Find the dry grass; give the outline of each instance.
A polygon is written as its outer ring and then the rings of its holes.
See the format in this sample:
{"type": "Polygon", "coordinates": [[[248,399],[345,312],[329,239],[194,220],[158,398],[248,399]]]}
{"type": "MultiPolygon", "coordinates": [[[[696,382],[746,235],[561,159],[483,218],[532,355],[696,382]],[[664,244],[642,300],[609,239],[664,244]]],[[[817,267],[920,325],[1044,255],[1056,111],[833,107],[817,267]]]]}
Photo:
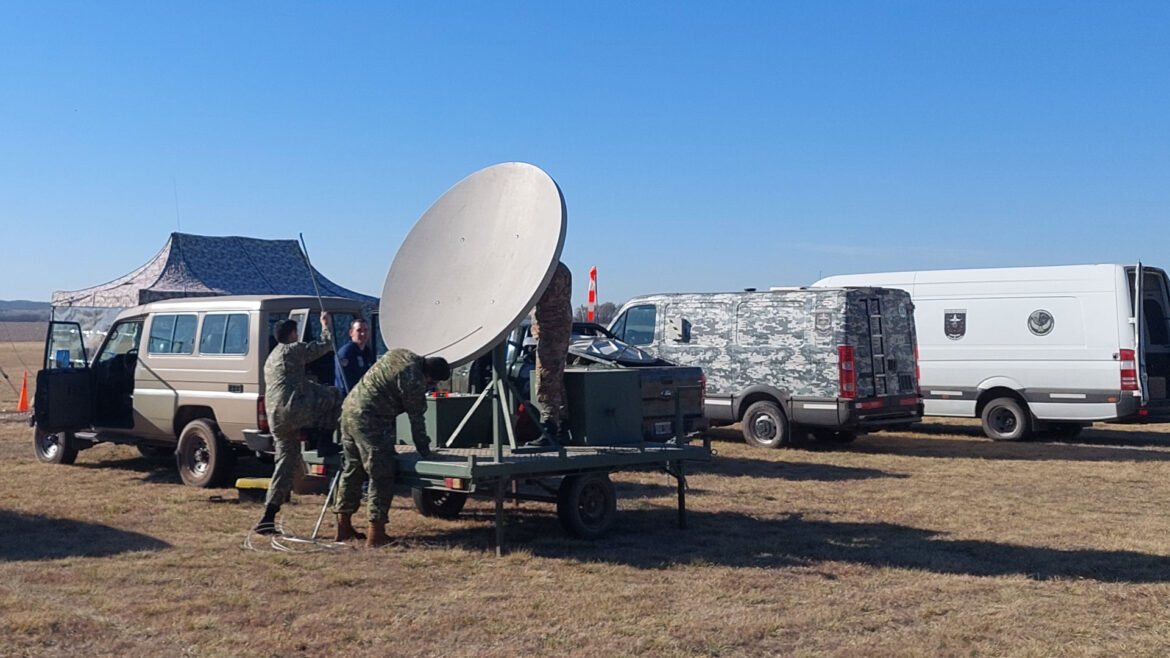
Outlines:
{"type": "Polygon", "coordinates": [[[35,377],[43,362],[44,338],[46,325],[42,323],[0,323],[0,367],[9,378],[6,382],[0,375],[0,413],[10,412],[16,409],[23,371],[28,371],[28,390],[30,405],[35,391],[35,377]],[[32,332],[26,328],[32,325],[39,327],[39,338],[29,339],[20,332],[32,332]],[[18,337],[25,337],[23,341],[17,340],[18,337]]]}
{"type": "MultiPolygon", "coordinates": [[[[33,459],[27,426],[12,414],[0,421],[0,457],[6,465],[0,507],[0,634],[9,655],[591,655],[1165,655],[1170,648],[1170,442],[1166,426],[1098,426],[1073,443],[1001,444],[983,440],[970,422],[931,423],[921,432],[865,436],[845,449],[765,452],[746,448],[732,430],[713,431],[720,456],[691,475],[690,530],[674,527],[673,490],[660,474],[619,474],[620,521],[605,541],[587,542],[565,539],[549,505],[525,504],[510,517],[511,554],[493,557],[488,503],[474,501],[459,522],[424,519],[397,497],[389,525],[404,543],[381,551],[353,550],[310,555],[258,554],[241,549],[244,532],[260,513],[258,507],[208,501],[211,494],[234,498],[231,490],[207,491],[183,487],[171,467],[150,464],[132,448],[106,445],[81,453],[75,466],[44,466],[33,459]]],[[[308,532],[323,498],[303,495],[286,508],[286,524],[308,532]]]]}

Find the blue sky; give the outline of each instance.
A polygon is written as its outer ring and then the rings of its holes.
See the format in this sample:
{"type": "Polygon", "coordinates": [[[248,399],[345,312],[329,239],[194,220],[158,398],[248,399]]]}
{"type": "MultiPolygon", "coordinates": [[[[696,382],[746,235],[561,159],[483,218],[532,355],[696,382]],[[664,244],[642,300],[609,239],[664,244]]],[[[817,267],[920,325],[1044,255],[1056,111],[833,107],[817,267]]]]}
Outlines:
{"type": "Polygon", "coordinates": [[[1170,267],[1170,2],[779,2],[658,2],[232,3],[5,2],[0,37],[0,219],[4,231],[0,299],[48,299],[52,290],[82,288],[120,276],[153,257],[171,231],[290,239],[303,232],[315,265],[339,284],[377,295],[397,247],[418,216],[447,188],[477,168],[512,159],[535,163],[559,181],[569,208],[569,231],[563,258],[576,275],[575,303],[584,303],[588,267],[599,267],[600,299],[618,302],[637,294],[805,284],[828,274],[888,270],[1134,261],[1170,267]]]}

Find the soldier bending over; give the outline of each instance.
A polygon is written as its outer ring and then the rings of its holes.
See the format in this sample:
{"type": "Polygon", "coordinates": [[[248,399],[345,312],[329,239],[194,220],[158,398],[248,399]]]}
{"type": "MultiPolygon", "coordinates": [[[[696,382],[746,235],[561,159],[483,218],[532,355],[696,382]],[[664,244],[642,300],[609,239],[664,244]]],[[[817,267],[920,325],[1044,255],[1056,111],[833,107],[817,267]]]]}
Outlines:
{"type": "Polygon", "coordinates": [[[566,424],[566,404],[564,382],[564,372],[572,329],[571,289],[572,285],[571,272],[559,261],[550,282],[535,307],[531,327],[533,337],[538,341],[535,374],[537,385],[537,402],[540,409],[542,436],[526,445],[534,447],[545,447],[568,442],[569,436],[566,424]]]}
{"type": "Polygon", "coordinates": [[[265,512],[255,528],[257,533],[270,534],[275,532],[275,516],[291,491],[295,471],[303,468],[299,435],[301,428],[313,426],[330,429],[336,427],[343,394],[336,388],[317,384],[306,377],[306,365],[333,350],[333,345],[328,313],[323,311],[320,316],[322,329],[320,340],[304,343],[297,341],[297,323],[290,319],[276,324],[274,333],[278,342],[267,358],[264,368],[264,376],[266,385],[265,400],[269,425],[275,447],[275,467],[267,492],[265,512]]]}
{"type": "Polygon", "coordinates": [[[396,469],[396,417],[404,411],[408,414],[413,442],[421,457],[430,456],[430,440],[425,431],[426,389],[436,382],[450,378],[450,367],[445,359],[434,357],[425,359],[405,349],[397,349],[389,352],[377,361],[357,383],[342,405],[341,428],[344,463],[335,510],[338,514],[336,542],[362,538],[352,525],[352,515],[360,507],[362,482],[369,480],[368,499],[369,530],[365,545],[375,548],[390,542],[385,530],[393,494],[396,469]]]}

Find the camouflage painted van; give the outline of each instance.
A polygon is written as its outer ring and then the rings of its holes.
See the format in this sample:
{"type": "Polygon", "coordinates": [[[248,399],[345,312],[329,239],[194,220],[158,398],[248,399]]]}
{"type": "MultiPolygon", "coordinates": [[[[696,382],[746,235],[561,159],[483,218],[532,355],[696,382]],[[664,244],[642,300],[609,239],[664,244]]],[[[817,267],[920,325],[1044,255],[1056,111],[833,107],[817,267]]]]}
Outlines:
{"type": "Polygon", "coordinates": [[[923,412],[917,379],[913,306],[909,295],[901,290],[868,287],[776,289],[764,292],[658,294],[639,297],[626,303],[608,329],[621,340],[681,365],[701,366],[706,376],[705,410],[711,425],[741,422],[746,441],[754,446],[774,448],[799,442],[810,433],[818,440],[849,442],[861,431],[919,421],[923,412]]]}

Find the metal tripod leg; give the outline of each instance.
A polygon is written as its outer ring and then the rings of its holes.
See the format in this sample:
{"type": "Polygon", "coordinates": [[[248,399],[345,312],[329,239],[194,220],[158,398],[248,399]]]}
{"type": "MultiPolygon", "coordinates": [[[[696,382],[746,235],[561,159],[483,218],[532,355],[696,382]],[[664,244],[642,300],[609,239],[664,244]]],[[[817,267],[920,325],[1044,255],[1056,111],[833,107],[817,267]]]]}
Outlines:
{"type": "Polygon", "coordinates": [[[340,468],[335,475],[332,481],[326,496],[325,501],[318,518],[311,537],[312,539],[316,539],[321,526],[326,512],[331,503],[337,488],[341,472],[340,468]]]}

